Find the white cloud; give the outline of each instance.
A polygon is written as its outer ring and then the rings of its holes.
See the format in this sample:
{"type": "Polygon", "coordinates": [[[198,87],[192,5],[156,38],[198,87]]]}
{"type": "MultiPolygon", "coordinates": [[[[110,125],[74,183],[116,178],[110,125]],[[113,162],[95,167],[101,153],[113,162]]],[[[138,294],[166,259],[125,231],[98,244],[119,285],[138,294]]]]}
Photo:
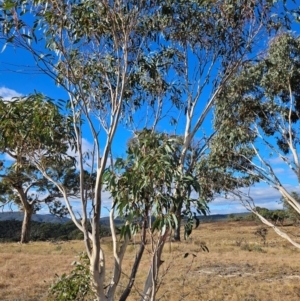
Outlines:
{"type": "MultiPolygon", "coordinates": [[[[250,188],[250,195],[253,199],[256,206],[267,208],[271,210],[282,209],[281,196],[279,192],[275,189],[271,187],[259,185],[260,186],[254,186],[250,188]]],[[[247,210],[241,203],[238,199],[230,196],[227,198],[218,196],[212,202],[208,204],[210,208],[211,214],[221,214],[236,213],[247,212],[247,210]]],[[[294,186],[289,184],[285,184],[284,187],[289,191],[295,191],[300,193],[300,189],[298,186],[294,186]]],[[[246,193],[248,192],[248,189],[244,189],[243,192],[246,193]]]]}
{"type": "MultiPolygon", "coordinates": [[[[110,208],[111,210],[112,201],[110,193],[108,191],[104,191],[101,195],[102,200],[101,204],[102,210],[101,217],[108,216],[109,214],[110,208]]],[[[73,211],[77,217],[80,217],[82,214],[82,208],[81,201],[78,199],[72,199],[70,202],[70,203],[72,207],[73,211]]],[[[90,201],[87,206],[87,213],[89,214],[92,210],[92,205],[90,201]]],[[[62,201],[63,203],[64,205],[64,201],[62,201]]]]}
{"type": "MultiPolygon", "coordinates": [[[[280,157],[279,156],[276,156],[269,158],[267,161],[272,165],[285,164],[286,165],[285,161],[280,157]]],[[[291,161],[293,160],[293,156],[294,155],[290,154],[286,156],[285,157],[289,160],[287,161],[291,161]]]]}
{"type": "Polygon", "coordinates": [[[268,162],[271,164],[281,164],[285,162],[278,156],[274,157],[273,157],[269,159],[268,158],[268,162]]]}
{"type": "Polygon", "coordinates": [[[281,174],[286,173],[286,169],[279,167],[277,168],[273,168],[273,172],[276,174],[281,174]]]}
{"type": "Polygon", "coordinates": [[[102,191],[102,207],[107,207],[105,208],[111,209],[112,205],[111,207],[112,203],[112,199],[110,193],[108,191],[104,191],[103,193],[102,191]]]}
{"type": "MultiPolygon", "coordinates": [[[[92,152],[93,150],[93,146],[87,139],[83,138],[82,141],[82,152],[85,157],[85,162],[88,167],[91,167],[92,163],[92,160],[91,155],[89,158],[85,155],[92,152]]],[[[78,155],[75,149],[73,150],[69,149],[67,153],[68,153],[68,155],[77,159],[78,157],[78,155]]]]}
{"type": "Polygon", "coordinates": [[[4,87],[0,87],[0,97],[4,98],[2,99],[8,101],[12,99],[13,97],[17,97],[21,96],[21,94],[14,90],[4,87]]]}

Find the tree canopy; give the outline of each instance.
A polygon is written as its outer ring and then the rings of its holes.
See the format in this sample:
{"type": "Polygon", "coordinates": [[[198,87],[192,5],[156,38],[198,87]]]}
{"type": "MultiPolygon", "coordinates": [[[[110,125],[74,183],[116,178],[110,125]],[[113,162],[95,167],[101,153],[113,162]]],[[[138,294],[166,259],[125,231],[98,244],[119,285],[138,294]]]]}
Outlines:
{"type": "MultiPolygon", "coordinates": [[[[140,130],[145,127],[154,131],[165,127],[166,120],[172,124],[171,134],[181,136],[180,144],[170,145],[159,142],[158,149],[163,152],[157,157],[150,152],[153,165],[137,151],[131,159],[130,165],[136,160],[152,170],[155,177],[161,177],[170,185],[170,181],[174,181],[175,195],[171,196],[166,188],[159,186],[161,179],[150,177],[152,172],[136,169],[144,175],[134,184],[130,179],[131,174],[123,164],[125,179],[134,197],[138,196],[136,184],[142,185],[138,191],[145,192],[143,188],[151,189],[152,200],[160,201],[154,206],[159,210],[167,210],[165,205],[171,202],[177,206],[164,214],[172,222],[167,226],[164,219],[158,219],[157,230],[159,237],[153,247],[149,273],[141,296],[141,300],[154,300],[157,288],[157,278],[161,253],[167,237],[171,232],[172,223],[176,221],[180,224],[181,214],[187,209],[192,185],[195,192],[200,191],[194,179],[195,175],[189,167],[193,157],[193,144],[198,144],[203,155],[215,133],[210,130],[205,133],[203,125],[231,79],[246,63],[252,61],[252,54],[257,54],[257,41],[270,36],[282,27],[289,26],[289,18],[285,11],[274,5],[274,1],[263,0],[255,1],[190,1],[176,0],[154,1],[102,1],[90,0],[81,2],[76,0],[60,1],[6,0],[1,3],[1,31],[6,43],[28,50],[33,56],[37,68],[49,76],[68,93],[68,106],[72,112],[78,167],[80,171],[79,179],[82,220],[78,222],[72,209],[65,185],[46,170],[46,162],[34,156],[30,157],[31,163],[42,172],[44,176],[56,186],[62,194],[74,223],[84,233],[84,241],[90,262],[91,280],[98,300],[113,300],[122,272],[122,262],[128,242],[128,235],[125,235],[120,247],[114,233],[114,213],[117,208],[124,205],[123,209],[136,210],[135,206],[113,199],[110,213],[113,244],[114,265],[110,283],[105,284],[106,261],[99,239],[99,222],[103,200],[103,176],[109,164],[109,156],[113,165],[112,145],[117,130],[122,123],[127,129],[140,130]],[[83,138],[88,136],[93,139],[92,165],[86,168],[82,145],[83,138]],[[96,172],[92,198],[88,198],[84,193],[85,171],[96,172]],[[171,160],[169,147],[176,154],[178,162],[171,160]],[[175,169],[172,174],[166,161],[175,169]],[[165,176],[159,163],[168,171],[165,176]],[[88,201],[92,211],[89,219],[88,201]],[[82,120],[86,121],[87,127],[83,128],[82,120]],[[155,187],[151,186],[150,179],[154,181],[155,187]]],[[[177,227],[176,238],[180,240],[180,228],[177,227]]],[[[117,199],[125,195],[114,195],[117,199]]],[[[121,164],[120,159],[115,165],[121,164]]]]}
{"type": "Polygon", "coordinates": [[[31,163],[32,158],[45,162],[48,169],[60,173],[59,177],[64,179],[65,187],[70,187],[70,183],[67,183],[65,175],[73,170],[73,176],[75,175],[72,167],[73,161],[67,154],[72,137],[72,128],[68,124],[69,122],[66,117],[61,115],[57,107],[41,94],[36,94],[28,97],[20,98],[16,98],[9,101],[0,100],[0,153],[6,155],[6,159],[2,161],[1,174],[0,172],[1,202],[4,204],[11,202],[15,203],[24,213],[24,218],[22,228],[21,243],[27,243],[30,239],[30,227],[32,214],[40,209],[42,203],[48,205],[51,212],[59,215],[63,215],[67,214],[66,207],[62,205],[59,199],[62,196],[57,187],[43,177],[42,172],[31,163]],[[66,160],[57,162],[58,158],[64,156],[66,160]]]}
{"type": "MultiPolygon", "coordinates": [[[[241,67],[235,76],[228,82],[217,103],[215,114],[215,126],[218,131],[213,143],[213,155],[220,159],[220,152],[216,149],[219,147],[225,152],[227,157],[241,156],[245,164],[239,164],[232,169],[250,177],[265,182],[279,191],[284,198],[296,211],[300,212],[299,204],[292,193],[286,188],[275,168],[271,162],[272,158],[278,158],[293,172],[299,182],[300,167],[299,162],[299,127],[300,107],[299,86],[300,38],[289,33],[282,33],[271,40],[267,53],[261,54],[257,62],[248,63],[241,67]]],[[[261,216],[255,208],[255,204],[248,195],[248,201],[244,201],[246,208],[261,216]]],[[[289,237],[284,235],[278,230],[280,234],[299,247],[300,246],[289,237]]],[[[225,163],[227,168],[231,168],[226,162],[233,162],[226,159],[225,163]]]]}

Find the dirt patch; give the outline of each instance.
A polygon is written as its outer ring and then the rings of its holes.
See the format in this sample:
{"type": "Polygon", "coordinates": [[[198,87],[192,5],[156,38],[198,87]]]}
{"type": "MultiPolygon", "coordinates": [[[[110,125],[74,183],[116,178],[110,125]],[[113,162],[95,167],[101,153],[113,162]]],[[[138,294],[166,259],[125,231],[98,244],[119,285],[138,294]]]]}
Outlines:
{"type": "Polygon", "coordinates": [[[300,273],[296,273],[290,274],[283,270],[282,272],[278,271],[279,272],[273,274],[272,277],[269,277],[270,272],[267,268],[265,271],[260,270],[255,267],[248,264],[232,264],[230,265],[223,265],[207,266],[200,269],[194,272],[199,275],[207,275],[223,277],[227,278],[236,277],[252,277],[256,278],[259,277],[259,279],[268,282],[272,282],[282,280],[291,280],[300,279],[300,273]]]}
{"type": "Polygon", "coordinates": [[[254,267],[249,264],[245,264],[243,265],[218,265],[206,267],[199,269],[199,270],[195,272],[199,274],[210,275],[214,275],[222,277],[244,277],[257,275],[261,272],[257,272],[254,267]]]}

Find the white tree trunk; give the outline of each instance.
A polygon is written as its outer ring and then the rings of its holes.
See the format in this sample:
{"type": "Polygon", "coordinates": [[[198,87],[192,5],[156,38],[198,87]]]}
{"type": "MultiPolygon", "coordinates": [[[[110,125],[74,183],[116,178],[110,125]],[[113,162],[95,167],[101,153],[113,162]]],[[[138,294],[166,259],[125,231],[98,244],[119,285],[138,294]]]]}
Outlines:
{"type": "Polygon", "coordinates": [[[142,295],[140,301],[154,301],[156,295],[157,289],[158,275],[159,269],[162,263],[161,258],[162,253],[166,240],[169,235],[169,231],[165,231],[167,232],[160,236],[158,240],[154,249],[153,254],[151,266],[146,280],[142,295]]]}

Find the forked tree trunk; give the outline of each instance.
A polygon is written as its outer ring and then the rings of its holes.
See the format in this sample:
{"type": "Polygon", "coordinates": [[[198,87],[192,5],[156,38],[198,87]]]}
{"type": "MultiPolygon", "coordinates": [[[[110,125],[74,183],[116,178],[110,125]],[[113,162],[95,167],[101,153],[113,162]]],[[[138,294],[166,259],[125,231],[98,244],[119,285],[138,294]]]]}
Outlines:
{"type": "Polygon", "coordinates": [[[159,238],[155,249],[153,254],[151,267],[148,274],[140,301],[154,301],[156,296],[157,290],[158,277],[159,269],[161,265],[163,262],[161,259],[162,252],[167,238],[169,236],[169,232],[167,229],[166,233],[159,238]]]}
{"type": "Polygon", "coordinates": [[[15,185],[14,187],[17,191],[19,195],[23,208],[24,214],[22,226],[20,243],[28,243],[30,240],[31,224],[31,220],[34,209],[35,202],[30,202],[28,201],[26,193],[20,185],[15,185]]]}
{"type": "Polygon", "coordinates": [[[27,243],[30,241],[31,227],[31,222],[33,211],[33,205],[28,205],[26,209],[24,207],[24,215],[22,224],[21,237],[20,243],[27,243]]]}

